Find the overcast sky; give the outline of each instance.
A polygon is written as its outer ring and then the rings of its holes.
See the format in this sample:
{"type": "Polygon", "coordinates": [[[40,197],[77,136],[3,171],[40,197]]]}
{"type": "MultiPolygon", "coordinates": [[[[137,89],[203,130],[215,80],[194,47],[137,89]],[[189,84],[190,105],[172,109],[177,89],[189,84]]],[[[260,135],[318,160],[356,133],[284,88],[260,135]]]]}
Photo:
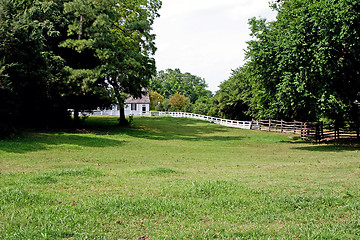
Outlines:
{"type": "Polygon", "coordinates": [[[157,50],[155,57],[158,70],[173,69],[178,68],[183,72],[188,72],[194,75],[204,78],[209,86],[209,90],[215,92],[220,84],[230,76],[231,70],[243,65],[244,61],[244,50],[246,47],[246,41],[250,40],[250,32],[248,24],[248,19],[252,17],[261,17],[270,20],[275,19],[276,13],[269,8],[268,0],[163,0],[163,4],[160,12],[161,17],[156,20],[153,26],[154,32],[157,36],[156,41],[157,50]]]}

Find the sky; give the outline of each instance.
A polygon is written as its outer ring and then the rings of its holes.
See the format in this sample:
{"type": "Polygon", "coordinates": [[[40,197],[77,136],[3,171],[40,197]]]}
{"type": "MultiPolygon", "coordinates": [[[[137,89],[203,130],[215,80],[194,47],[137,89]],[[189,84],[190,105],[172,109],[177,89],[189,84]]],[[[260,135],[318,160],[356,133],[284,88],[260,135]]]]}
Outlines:
{"type": "Polygon", "coordinates": [[[155,57],[158,72],[162,70],[179,68],[183,73],[187,72],[205,79],[209,89],[214,93],[218,90],[220,83],[229,78],[233,70],[243,65],[244,61],[246,45],[246,41],[251,40],[248,19],[254,17],[259,17],[271,20],[275,19],[276,13],[269,8],[268,0],[163,0],[163,5],[159,12],[161,16],[155,20],[153,27],[153,31],[156,35],[156,44],[157,50],[155,57]]]}

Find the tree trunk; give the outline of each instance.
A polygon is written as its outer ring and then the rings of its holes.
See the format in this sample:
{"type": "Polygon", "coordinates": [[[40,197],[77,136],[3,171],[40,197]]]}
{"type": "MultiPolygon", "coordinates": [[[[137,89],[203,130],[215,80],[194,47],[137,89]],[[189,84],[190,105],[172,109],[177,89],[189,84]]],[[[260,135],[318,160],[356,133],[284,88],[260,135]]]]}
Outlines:
{"type": "Polygon", "coordinates": [[[125,113],[124,106],[120,105],[119,106],[120,113],[119,124],[121,126],[125,126],[129,124],[125,117],[125,113]]]}
{"type": "MultiPolygon", "coordinates": [[[[74,125],[77,126],[79,125],[80,121],[79,115],[79,111],[78,109],[74,109],[74,125]]],[[[78,36],[78,40],[81,40],[82,30],[82,21],[83,16],[81,14],[80,19],[80,23],[78,36]]]]}
{"type": "Polygon", "coordinates": [[[78,109],[74,109],[74,124],[77,126],[78,125],[80,121],[79,114],[79,110],[78,109]]]}
{"type": "MultiPolygon", "coordinates": [[[[120,114],[119,119],[119,125],[121,126],[125,126],[129,125],[129,122],[126,120],[125,115],[124,103],[125,99],[121,96],[121,92],[119,87],[115,84],[117,83],[112,82],[110,78],[109,82],[112,86],[114,90],[116,101],[117,99],[120,114]]],[[[115,79],[116,79],[116,77],[112,78],[115,79]]]]}

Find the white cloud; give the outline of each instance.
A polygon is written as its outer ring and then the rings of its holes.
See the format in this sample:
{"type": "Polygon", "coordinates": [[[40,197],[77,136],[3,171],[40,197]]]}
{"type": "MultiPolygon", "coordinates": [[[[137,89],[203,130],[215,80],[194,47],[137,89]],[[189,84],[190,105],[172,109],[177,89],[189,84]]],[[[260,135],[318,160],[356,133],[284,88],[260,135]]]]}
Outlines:
{"type": "Polygon", "coordinates": [[[275,15],[268,6],[268,0],[163,0],[163,7],[160,11],[161,17],[157,19],[154,25],[154,32],[157,36],[156,45],[158,50],[155,56],[157,63],[158,70],[170,68],[179,68],[184,72],[189,72],[204,78],[208,84],[210,90],[215,91],[220,83],[228,78],[232,70],[242,65],[244,58],[244,50],[246,47],[246,41],[250,39],[248,25],[248,19],[252,17],[265,17],[268,19],[273,19],[275,15]]]}

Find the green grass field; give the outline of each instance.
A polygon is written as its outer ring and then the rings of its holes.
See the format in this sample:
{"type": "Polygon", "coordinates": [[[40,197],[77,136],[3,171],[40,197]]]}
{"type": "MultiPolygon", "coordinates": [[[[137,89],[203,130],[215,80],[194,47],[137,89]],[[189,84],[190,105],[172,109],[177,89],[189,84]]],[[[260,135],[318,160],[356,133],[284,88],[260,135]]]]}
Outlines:
{"type": "Polygon", "coordinates": [[[360,239],[360,154],[356,148],[323,144],[319,145],[292,140],[290,135],[229,128],[205,122],[187,119],[163,118],[135,118],[133,128],[118,128],[114,117],[90,117],[85,123],[85,130],[69,132],[49,132],[27,131],[19,138],[0,142],[0,239],[210,239],[360,239]]]}

